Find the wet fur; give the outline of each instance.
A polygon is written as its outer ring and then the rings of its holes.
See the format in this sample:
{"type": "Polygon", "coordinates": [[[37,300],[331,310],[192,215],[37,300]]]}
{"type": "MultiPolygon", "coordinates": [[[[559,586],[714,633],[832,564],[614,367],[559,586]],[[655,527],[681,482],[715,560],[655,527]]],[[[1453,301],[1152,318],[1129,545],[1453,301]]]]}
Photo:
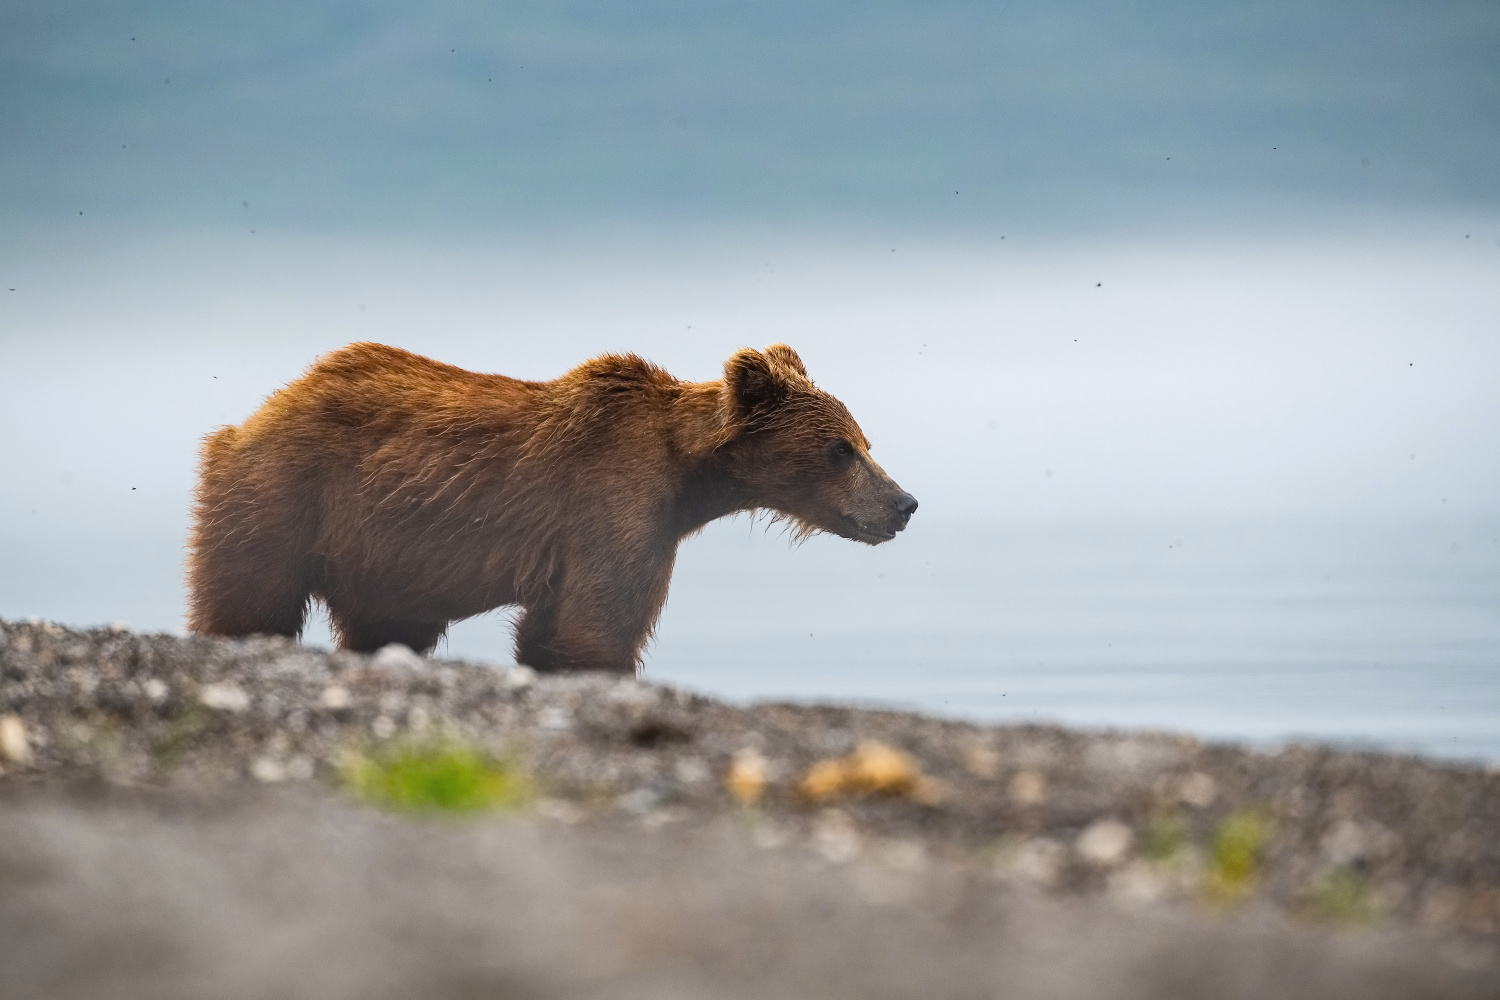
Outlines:
{"type": "Polygon", "coordinates": [[[540,669],[634,670],[664,604],[678,542],[720,516],[764,509],[787,521],[796,536],[829,530],[872,543],[910,515],[890,517],[891,498],[906,496],[868,457],[868,443],[842,403],[813,386],[797,354],[783,344],[730,357],[722,380],[690,384],[633,355],[603,355],[550,382],[534,382],[470,372],[387,346],[363,343],[332,352],[271,398],[241,426],[221,428],[204,441],[188,570],[191,630],[214,635],[300,634],[311,600],[325,602],[342,649],[371,650],[393,641],[429,651],[453,621],[513,603],[525,608],[516,628],[516,659],[540,669]],[[832,440],[847,440],[858,454],[843,464],[829,458],[832,440]]]}

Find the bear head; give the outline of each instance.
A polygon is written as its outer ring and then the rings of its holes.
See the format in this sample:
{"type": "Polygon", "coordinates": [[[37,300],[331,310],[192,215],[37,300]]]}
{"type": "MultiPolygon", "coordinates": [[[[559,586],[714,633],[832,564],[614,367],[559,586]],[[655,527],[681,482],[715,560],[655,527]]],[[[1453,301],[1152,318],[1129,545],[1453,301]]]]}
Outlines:
{"type": "Polygon", "coordinates": [[[798,535],[824,531],[873,545],[888,541],[905,528],[918,503],[915,498],[900,488],[870,456],[870,443],[843,403],[814,385],[797,353],[787,345],[775,344],[762,351],[742,349],[726,361],[723,404],[735,433],[732,450],[734,474],[758,505],[789,519],[798,535]]]}

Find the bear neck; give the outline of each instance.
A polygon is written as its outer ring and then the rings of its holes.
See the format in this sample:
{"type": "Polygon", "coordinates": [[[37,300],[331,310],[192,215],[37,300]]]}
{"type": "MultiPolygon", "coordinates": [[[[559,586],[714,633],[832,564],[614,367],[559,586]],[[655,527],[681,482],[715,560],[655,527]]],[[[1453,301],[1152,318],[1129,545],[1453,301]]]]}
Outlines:
{"type": "Polygon", "coordinates": [[[742,463],[736,460],[744,443],[721,381],[702,383],[682,383],[671,406],[671,417],[667,422],[673,438],[672,445],[683,462],[671,510],[672,526],[679,539],[695,533],[715,519],[759,507],[753,490],[735,471],[742,463]]]}
{"type": "Polygon", "coordinates": [[[730,453],[734,447],[732,443],[696,463],[681,480],[674,507],[674,529],[679,539],[697,532],[714,519],[757,508],[752,492],[733,474],[734,464],[730,453]]]}

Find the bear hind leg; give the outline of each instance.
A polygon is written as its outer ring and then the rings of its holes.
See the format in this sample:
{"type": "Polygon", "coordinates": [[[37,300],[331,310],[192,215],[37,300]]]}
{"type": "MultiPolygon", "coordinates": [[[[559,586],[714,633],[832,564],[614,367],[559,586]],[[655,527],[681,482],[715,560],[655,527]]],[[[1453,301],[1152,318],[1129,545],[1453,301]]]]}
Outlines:
{"type": "Polygon", "coordinates": [[[200,535],[190,561],[188,628],[199,634],[233,637],[257,634],[270,634],[296,638],[301,634],[311,599],[312,583],[306,570],[288,553],[246,547],[213,546],[200,535]]]}

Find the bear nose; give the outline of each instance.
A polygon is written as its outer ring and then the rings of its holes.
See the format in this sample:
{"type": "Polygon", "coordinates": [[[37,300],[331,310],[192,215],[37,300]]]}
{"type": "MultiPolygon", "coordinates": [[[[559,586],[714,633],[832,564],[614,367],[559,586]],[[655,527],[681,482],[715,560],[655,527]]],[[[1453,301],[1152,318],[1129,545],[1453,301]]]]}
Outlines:
{"type": "Polygon", "coordinates": [[[909,519],[918,507],[918,501],[910,494],[903,492],[896,497],[894,502],[897,512],[903,517],[909,519]]]}

